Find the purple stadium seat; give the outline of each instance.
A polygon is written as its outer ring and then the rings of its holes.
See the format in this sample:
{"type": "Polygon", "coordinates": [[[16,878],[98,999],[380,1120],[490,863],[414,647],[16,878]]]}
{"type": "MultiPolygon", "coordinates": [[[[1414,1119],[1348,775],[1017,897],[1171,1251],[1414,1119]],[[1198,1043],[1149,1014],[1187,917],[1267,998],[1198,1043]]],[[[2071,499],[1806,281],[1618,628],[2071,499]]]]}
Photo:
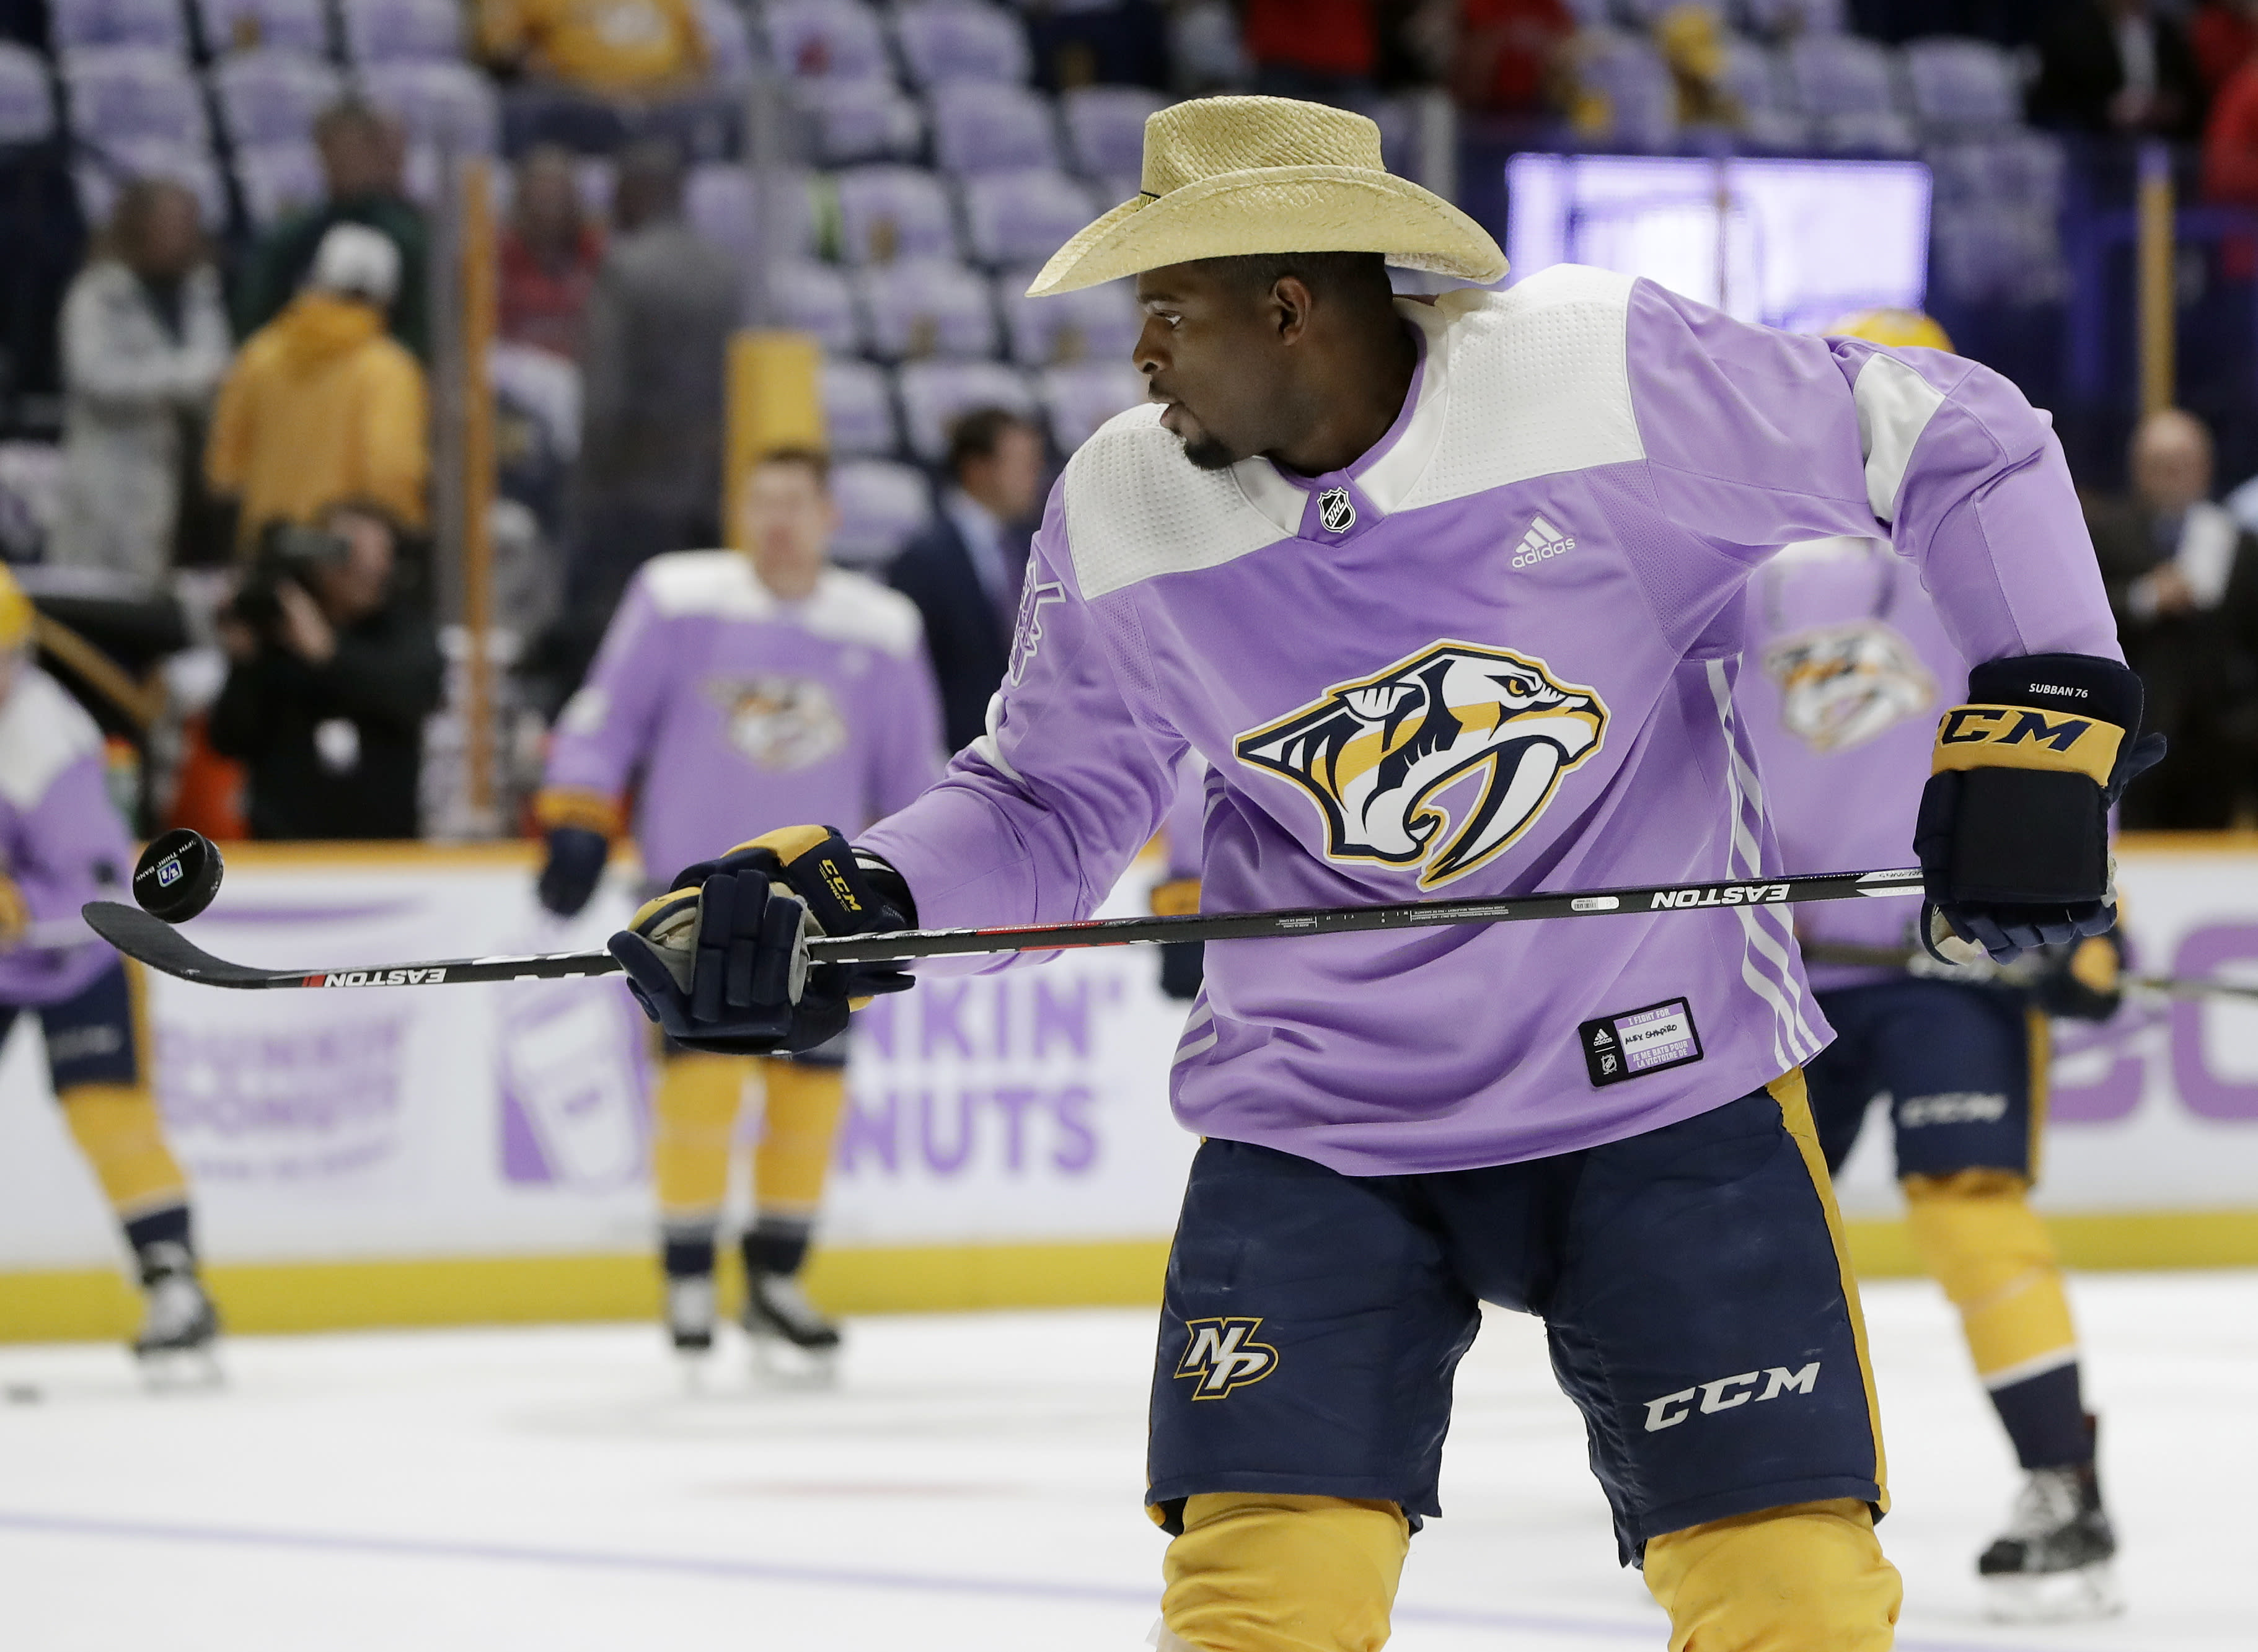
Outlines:
{"type": "Polygon", "coordinates": [[[136,177],[167,178],[186,185],[197,200],[205,227],[215,230],[224,223],[226,209],[224,187],[207,152],[201,147],[177,145],[162,138],[123,139],[102,145],[99,155],[80,161],[72,170],[82,213],[89,224],[106,223],[120,188],[136,177]]]}
{"type": "Polygon", "coordinates": [[[699,28],[714,80],[721,86],[742,86],[749,79],[755,60],[749,28],[743,14],[731,0],[699,0],[697,9],[699,28]]]}
{"type": "Polygon", "coordinates": [[[237,148],[234,172],[253,227],[263,230],[285,215],[318,203],[324,193],[324,182],[317,155],[309,141],[283,142],[237,148]]]}
{"type": "Polygon", "coordinates": [[[856,354],[863,347],[863,326],[846,277],[834,266],[806,259],[778,260],[770,269],[770,296],[778,326],[813,335],[828,352],[842,355],[856,354]]]}
{"type": "Polygon", "coordinates": [[[766,9],[765,22],[770,59],[782,73],[795,79],[856,81],[885,79],[891,71],[877,12],[859,0],[784,0],[766,9]]]}
{"type": "Polygon", "coordinates": [[[935,356],[955,358],[984,358],[993,353],[997,341],[996,318],[988,282],[960,265],[937,259],[907,260],[864,269],[857,277],[871,352],[887,360],[935,356]]]}
{"type": "Polygon", "coordinates": [[[1054,442],[1061,451],[1070,455],[1104,422],[1147,399],[1143,374],[1124,361],[1088,361],[1049,368],[1040,374],[1041,401],[1047,415],[1054,442]]]}
{"type": "Polygon", "coordinates": [[[1904,60],[1913,110],[1925,128],[1933,131],[1999,129],[2021,124],[2021,99],[2013,61],[2004,51],[1985,41],[1940,38],[1912,41],[1904,49],[1904,60]]]}
{"type": "Polygon", "coordinates": [[[1751,31],[1774,39],[1791,39],[1799,37],[1843,33],[1849,26],[1845,0],[1739,0],[1741,18],[1751,31]]]}
{"type": "Polygon", "coordinates": [[[1580,27],[1608,27],[1615,19],[1609,0],[1566,0],[1566,8],[1571,18],[1580,27]]]}
{"type": "Polygon", "coordinates": [[[841,464],[834,470],[832,491],[841,516],[841,527],[831,543],[834,557],[843,564],[865,568],[878,567],[892,560],[905,542],[931,522],[934,509],[930,487],[923,472],[911,465],[878,459],[859,459],[841,464]]]}
{"type": "Polygon", "coordinates": [[[957,82],[1018,84],[1029,78],[1030,57],[1025,29],[1018,18],[983,4],[947,4],[928,0],[927,4],[906,6],[897,11],[896,33],[912,82],[925,89],[957,82]]]}
{"type": "Polygon", "coordinates": [[[1894,67],[1890,52],[1872,42],[1850,36],[1812,35],[1793,40],[1786,50],[1787,81],[1799,107],[1814,123],[1822,145],[1832,150],[1909,153],[1917,146],[1914,127],[1897,108],[1894,67]]]}
{"type": "Polygon", "coordinates": [[[825,362],[820,384],[829,450],[843,457],[892,457],[900,445],[891,391],[884,371],[867,362],[834,359],[825,362]]]}
{"type": "Polygon", "coordinates": [[[1086,188],[1061,173],[1033,170],[983,174],[966,181],[963,192],[970,253],[975,261],[994,267],[1043,263],[1092,218],[1086,188]]]}
{"type": "Polygon", "coordinates": [[[981,407],[1001,407],[1032,418],[1038,410],[1025,378],[1018,370],[993,361],[913,362],[900,370],[899,388],[910,449],[920,460],[936,464],[945,458],[949,426],[964,413],[981,407]]]}
{"type": "Polygon", "coordinates": [[[388,63],[456,60],[463,57],[463,16],[451,0],[339,0],[350,60],[363,67],[388,63]]]}
{"type": "Polygon", "coordinates": [[[50,40],[58,54],[67,54],[87,47],[140,46],[185,57],[188,47],[185,18],[177,0],[50,0],[50,40]]]}
{"type": "Polygon", "coordinates": [[[1131,283],[1123,280],[1044,298],[1028,298],[1025,291],[1035,271],[1026,268],[1005,274],[998,282],[1013,360],[1030,368],[1083,362],[1128,363],[1143,321],[1131,283]]]}
{"type": "Polygon", "coordinates": [[[1608,139],[1615,146],[1632,149],[1658,149],[1669,145],[1676,132],[1676,94],[1670,73],[1655,47],[1644,38],[1611,31],[1588,30],[1582,36],[1588,54],[1582,67],[1585,85],[1608,97],[1613,115],[1608,139]]]}
{"type": "Polygon", "coordinates": [[[37,53],[15,43],[0,42],[0,144],[37,143],[53,136],[56,123],[53,95],[45,65],[37,53]]]}
{"type": "Polygon", "coordinates": [[[937,87],[931,96],[935,159],[944,171],[973,174],[1038,167],[1054,170],[1058,165],[1055,123],[1048,99],[1037,93],[1018,86],[960,83],[937,87]]]}
{"type": "Polygon", "coordinates": [[[62,74],[70,100],[70,121],[75,136],[86,142],[106,145],[145,139],[161,139],[180,148],[207,152],[209,139],[202,92],[180,58],[150,47],[119,46],[81,49],[65,56],[62,74]]]}
{"type": "Polygon", "coordinates": [[[954,220],[944,188],[934,174],[923,169],[894,166],[872,166],[842,171],[835,178],[844,259],[852,265],[881,265],[901,259],[954,259],[958,253],[954,220]]]}
{"type": "Polygon", "coordinates": [[[1095,86],[1069,90],[1062,96],[1061,105],[1071,163],[1080,174],[1096,180],[1136,179],[1140,174],[1145,119],[1171,101],[1165,95],[1141,88],[1095,86]]]}
{"type": "Polygon", "coordinates": [[[499,110],[494,89],[484,74],[460,62],[392,60],[363,70],[361,89],[372,103],[394,113],[407,126],[412,145],[453,148],[461,152],[494,153],[499,143],[499,110]]]}
{"type": "Polygon", "coordinates": [[[925,119],[918,106],[890,80],[859,81],[807,80],[792,83],[792,97],[808,131],[812,157],[820,164],[836,166],[876,160],[905,160],[914,158],[924,142],[925,119]]]}
{"type": "Polygon", "coordinates": [[[231,53],[266,50],[290,52],[314,58],[326,57],[329,48],[329,26],[321,0],[195,0],[205,46],[215,57],[231,53]]]}
{"type": "MultiPolygon", "coordinates": [[[[713,163],[692,167],[685,182],[685,215],[699,234],[735,252],[749,253],[763,230],[755,179],[744,168],[732,164],[713,163]]],[[[816,220],[809,195],[809,181],[806,174],[788,170],[781,175],[782,195],[772,231],[779,238],[781,256],[797,258],[812,256],[816,250],[816,220]]]]}
{"type": "Polygon", "coordinates": [[[1744,117],[1743,135],[1750,143],[1763,148],[1794,150],[1808,143],[1809,123],[1789,107],[1780,65],[1774,51],[1744,37],[1726,39],[1723,86],[1741,104],[1744,117]]]}
{"type": "Polygon", "coordinates": [[[211,71],[210,81],[222,126],[236,147],[306,141],[319,113],[339,97],[343,87],[337,73],[325,63],[288,51],[259,50],[238,53],[219,61],[211,71]]]}

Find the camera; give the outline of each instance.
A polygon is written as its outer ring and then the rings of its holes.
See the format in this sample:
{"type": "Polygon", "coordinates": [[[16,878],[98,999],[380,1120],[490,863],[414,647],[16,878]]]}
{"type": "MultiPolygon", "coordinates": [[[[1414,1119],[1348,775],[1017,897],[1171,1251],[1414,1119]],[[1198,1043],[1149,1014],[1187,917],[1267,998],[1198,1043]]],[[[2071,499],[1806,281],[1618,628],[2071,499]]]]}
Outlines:
{"type": "Polygon", "coordinates": [[[351,546],[345,539],[323,528],[283,521],[268,523],[260,532],[254,560],[229,606],[235,617],[264,636],[270,635],[281,620],[279,585],[287,578],[312,593],[322,570],[341,566],[350,558],[351,546]]]}

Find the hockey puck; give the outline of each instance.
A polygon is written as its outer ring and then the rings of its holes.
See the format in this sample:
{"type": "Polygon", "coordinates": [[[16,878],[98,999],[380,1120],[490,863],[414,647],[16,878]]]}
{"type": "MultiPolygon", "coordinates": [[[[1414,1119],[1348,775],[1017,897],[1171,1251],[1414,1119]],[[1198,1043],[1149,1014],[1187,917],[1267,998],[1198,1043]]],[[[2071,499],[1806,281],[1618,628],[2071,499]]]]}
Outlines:
{"type": "Polygon", "coordinates": [[[138,861],[131,880],[132,897],[142,909],[170,924],[181,924],[204,911],[217,894],[224,876],[224,864],[217,847],[196,831],[181,827],[163,833],[150,844],[138,861]]]}

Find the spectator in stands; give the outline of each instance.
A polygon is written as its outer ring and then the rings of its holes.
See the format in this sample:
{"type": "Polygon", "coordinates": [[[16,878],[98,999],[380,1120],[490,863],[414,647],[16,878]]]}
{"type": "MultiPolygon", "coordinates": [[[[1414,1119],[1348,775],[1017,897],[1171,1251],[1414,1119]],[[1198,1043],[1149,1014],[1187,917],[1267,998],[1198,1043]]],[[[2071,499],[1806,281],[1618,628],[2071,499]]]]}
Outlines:
{"type": "Polygon", "coordinates": [[[1701,4],[1680,4],[1671,8],[1655,23],[1654,39],[1672,77],[1678,125],[1739,128],[1746,120],[1738,100],[1724,84],[1727,64],[1720,18],[1709,6],[1701,4]]]}
{"type": "Polygon", "coordinates": [[[2201,131],[2205,100],[2192,51],[2176,19],[2157,10],[2150,0],[2072,0],[2041,41],[2041,74],[2028,95],[2027,114],[2034,124],[2100,133],[2192,138],[2201,131]]]}
{"type": "Polygon", "coordinates": [[[575,361],[580,354],[582,323],[603,250],[602,236],[583,213],[572,157],[559,146],[543,145],[531,150],[516,167],[512,216],[499,242],[499,335],[503,341],[532,346],[575,361]]]}
{"type": "Polygon", "coordinates": [[[1255,92],[1346,106],[1373,95],[1380,52],[1374,0],[1243,0],[1243,45],[1255,68],[1255,92]]]}
{"type": "Polygon", "coordinates": [[[227,367],[231,345],[217,276],[208,258],[195,195],[175,181],[144,179],[126,185],[92,259],[67,291],[60,322],[66,401],[60,509],[47,551],[51,562],[117,571],[153,585],[172,564],[184,489],[192,484],[206,409],[227,367]]]}
{"type": "Polygon", "coordinates": [[[2231,826],[2252,778],[2253,733],[2258,731],[2258,542],[2211,498],[2213,463],[2212,435],[2200,421],[2176,408],[2148,415],[2137,428],[2131,448],[2132,498],[2089,504],[2088,521],[2127,662],[2140,673],[2146,689],[2145,726],[2165,733],[2172,748],[2162,763],[2126,797],[2123,824],[2134,827],[2217,829],[2231,826]]]}
{"type": "Polygon", "coordinates": [[[480,48],[490,66],[504,75],[522,74],[606,96],[671,90],[700,81],[707,72],[707,49],[692,0],[608,0],[594,6],[579,0],[478,0],[480,48]]]}
{"type": "Polygon", "coordinates": [[[280,222],[251,252],[238,287],[236,316],[238,337],[246,337],[274,318],[296,294],[324,237],[332,226],[345,222],[366,226],[387,237],[398,252],[401,273],[390,319],[390,332],[419,358],[429,360],[430,340],[426,269],[430,236],[423,214],[405,195],[402,181],[406,148],[405,133],[394,117],[349,97],[324,110],[313,131],[324,178],[325,197],[319,205],[280,222]]]}
{"type": "Polygon", "coordinates": [[[426,521],[425,489],[430,468],[425,384],[420,366],[401,344],[384,335],[385,317],[401,284],[401,258],[394,242],[366,225],[346,222],[331,227],[320,243],[306,288],[278,317],[246,341],[220,393],[204,464],[213,491],[238,499],[238,543],[248,549],[275,520],[309,523],[344,500],[373,500],[404,526],[420,529],[426,521]]]}
{"type": "Polygon", "coordinates": [[[1045,455],[1040,434],[1027,420],[1004,408],[969,410],[952,426],[946,465],[950,479],[936,521],[905,546],[890,572],[891,584],[918,605],[941,697],[945,736],[950,750],[960,750],[984,732],[987,705],[1004,678],[1023,582],[1027,546],[1026,521],[1040,502],[1045,455]]]}
{"type": "Polygon", "coordinates": [[[2204,141],[2204,192],[2208,200],[2228,205],[2258,206],[2258,60],[2243,65],[2221,88],[2212,105],[2204,141]]]}
{"type": "Polygon", "coordinates": [[[2214,98],[2258,50],[2258,0],[2205,0],[2191,19],[2190,32],[2191,46],[2206,94],[2214,98]]]}
{"type": "Polygon", "coordinates": [[[415,837],[423,723],[442,702],[443,663],[433,627],[394,591],[396,528],[382,506],[351,501],[326,511],[316,526],[274,523],[220,621],[220,637],[232,666],[209,715],[209,737],[214,749],[248,766],[247,811],[252,836],[265,839],[394,839],[415,837]]]}
{"type": "Polygon", "coordinates": [[[1452,60],[1452,88],[1458,100],[1466,107],[1516,115],[1541,115],[1553,101],[1565,46],[1574,35],[1577,25],[1564,0],[1459,0],[1459,35],[1452,60]]]}
{"type": "Polygon", "coordinates": [[[633,571],[652,554],[718,545],[726,352],[742,313],[743,272],[732,254],[697,235],[682,216],[683,166],[672,146],[653,139],[631,146],[621,161],[614,210],[616,234],[598,271],[586,312],[582,357],[584,397],[575,557],[568,581],[566,620],[579,628],[590,652],[633,571]]]}
{"type": "Polygon", "coordinates": [[[1124,84],[1165,88],[1170,78],[1167,18],[1157,0],[1073,0],[1073,4],[1038,4],[1025,9],[1036,81],[1047,90],[1060,91],[1092,84],[1124,84]]]}

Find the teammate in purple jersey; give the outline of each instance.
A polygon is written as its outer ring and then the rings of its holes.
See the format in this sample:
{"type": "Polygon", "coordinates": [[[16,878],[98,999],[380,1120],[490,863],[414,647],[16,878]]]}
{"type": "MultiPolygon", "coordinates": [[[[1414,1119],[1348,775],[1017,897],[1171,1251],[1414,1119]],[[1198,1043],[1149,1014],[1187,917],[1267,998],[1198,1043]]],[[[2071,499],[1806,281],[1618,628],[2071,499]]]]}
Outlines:
{"type": "MultiPolygon", "coordinates": [[[[906,983],[894,966],[808,966],[804,933],[1047,921],[1091,911],[1166,812],[1187,750],[1209,764],[1202,904],[1217,911],[1765,876],[1779,864],[1733,708],[1745,580],[1779,545],[1832,534],[1884,534],[1924,572],[1957,643],[1985,665],[1926,789],[1921,851],[1939,920],[2002,956],[2107,925],[2105,812],[2140,717],[2058,445],[2013,387],[1975,365],[1748,327],[1644,281],[1574,266],[1427,302],[1393,299],[1382,260],[1487,283],[1505,273],[1495,243],[1449,204],[1385,173],[1371,122],[1315,104],[1235,96],[1178,103],[1148,122],[1142,193],[1071,240],[1029,290],[1037,296],[1133,274],[1147,321],[1134,353],[1154,402],[1112,420],[1070,460],[1034,542],[1012,661],[984,735],[933,790],[849,846],[816,827],[769,835],[688,870],[612,943],[647,1010],[677,1038],[720,1048],[786,1049],[827,1035],[856,997],[906,983]]],[[[1873,1652],[1892,1643],[1900,1588],[1874,1536],[1885,1477],[1860,1315],[1799,1069],[1827,1040],[1781,912],[1743,907],[1590,921],[1214,944],[1173,1066],[1176,1116],[1199,1135],[1161,1316],[1146,1503],[1171,1535],[1157,1644],[1174,1652],[1369,1652],[1381,1645],[1410,1532],[1433,1515],[1452,1372],[1489,1301],[1541,1314],[1630,1563],[1671,1615],[1673,1648],[1873,1652]]]]}
{"type": "MultiPolygon", "coordinates": [[[[2105,1018],[2119,1001],[2113,937],[2046,949],[2004,971],[1986,963],[1949,971],[1916,954],[1922,974],[1822,961],[1826,945],[1874,949],[1905,946],[1917,918],[1906,901],[1811,906],[1800,923],[1819,1004],[1838,1035],[1805,1069],[1814,1116],[1831,1172],[1847,1158],[1873,1100],[1886,1094],[1910,1231],[1927,1266],[1958,1307],[1975,1365],[2027,1476],[2008,1530],[1978,1560],[1995,1615],[2025,1620],[2106,1615],[2120,1605],[2111,1574],[2115,1542],[2096,1478],[2093,1425],[2083,1405],[2077,1338],[2055,1247],[2028,1202],[2044,1122],[2049,1012],[2105,1018]]],[[[1909,851],[1938,714],[1966,698],[1968,672],[1913,568],[1877,538],[1843,537],[1791,545],[1750,579],[1741,702],[1788,873],[1894,863],[1909,851]]],[[[1853,317],[1830,331],[1883,344],[1949,351],[1942,329],[1917,312],[1880,311],[1853,317]]]]}
{"type": "Polygon", "coordinates": [[[103,1190],[132,1254],[146,1301],[145,1321],[132,1348],[146,1363],[204,1354],[218,1332],[218,1320],[196,1271],[188,1182],[167,1143],[152,1086],[141,973],[76,925],[82,904],[120,894],[134,861],[134,847],[108,791],[103,739],[90,716],[32,661],[33,609],[11,575],[0,569],[0,1039],[25,1015],[40,1022],[53,1091],[70,1131],[103,1190]]]}
{"type": "MultiPolygon", "coordinates": [[[[585,906],[604,867],[621,798],[636,791],[635,833],[644,867],[656,877],[742,833],[747,819],[778,826],[811,815],[856,830],[915,798],[941,772],[941,717],[917,611],[903,596],[826,562],[837,520],[822,456],[799,450],[773,453],[753,469],[743,495],[749,554],[728,549],[660,555],[640,571],[614,618],[586,683],[561,714],[537,812],[550,830],[540,898],[564,917],[585,906]]],[[[827,1364],[840,1335],[799,1289],[845,1095],[843,1035],[823,1048],[765,1060],[665,1046],[654,1106],[653,1174],[660,1212],[669,1330],[678,1351],[699,1356],[714,1344],[716,1237],[737,1118],[749,1080],[760,1079],[763,1134],[752,1157],[756,1221],[740,1239],[748,1284],[743,1321],[763,1357],[827,1364]]]]}

